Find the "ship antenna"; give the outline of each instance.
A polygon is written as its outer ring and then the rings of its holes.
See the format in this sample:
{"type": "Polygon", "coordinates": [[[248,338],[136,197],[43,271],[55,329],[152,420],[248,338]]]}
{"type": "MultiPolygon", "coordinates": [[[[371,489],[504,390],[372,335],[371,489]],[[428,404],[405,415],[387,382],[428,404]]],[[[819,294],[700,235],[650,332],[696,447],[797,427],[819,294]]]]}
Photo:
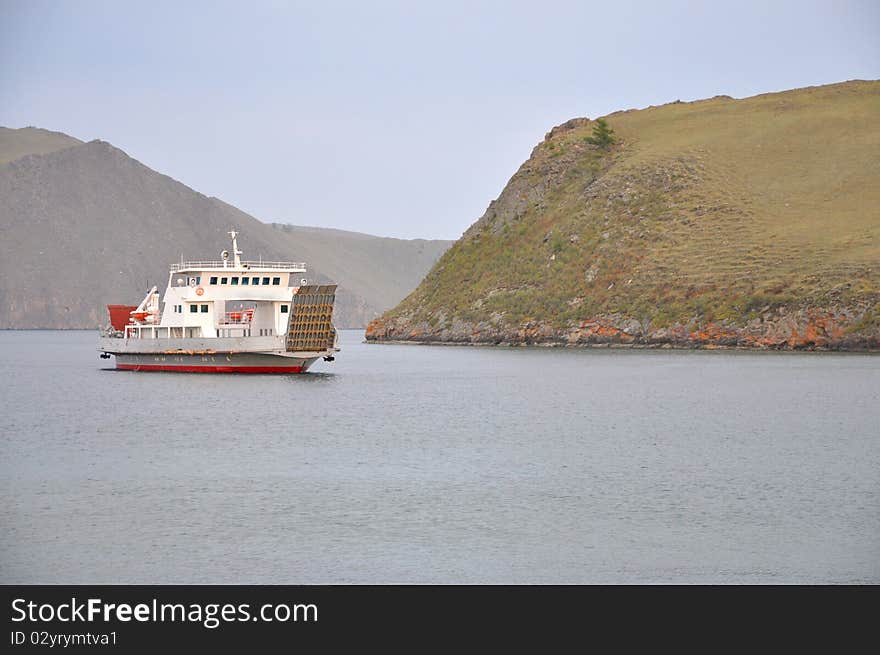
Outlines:
{"type": "Polygon", "coordinates": [[[241,262],[240,255],[243,253],[238,248],[236,239],[238,232],[234,230],[231,230],[227,233],[231,236],[234,260],[234,267],[241,267],[241,262]]]}

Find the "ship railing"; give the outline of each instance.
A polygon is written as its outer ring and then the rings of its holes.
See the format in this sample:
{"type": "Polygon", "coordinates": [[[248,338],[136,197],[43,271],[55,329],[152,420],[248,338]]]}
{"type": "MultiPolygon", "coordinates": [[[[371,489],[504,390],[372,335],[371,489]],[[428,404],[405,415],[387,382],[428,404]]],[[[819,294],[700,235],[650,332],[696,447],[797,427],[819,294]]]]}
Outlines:
{"type": "MultiPolygon", "coordinates": [[[[204,269],[229,269],[234,268],[233,262],[220,260],[196,260],[172,264],[170,268],[170,272],[190,271],[204,269]]],[[[241,261],[242,268],[253,268],[283,270],[297,271],[302,270],[306,270],[306,262],[256,261],[241,261]]]]}
{"type": "Polygon", "coordinates": [[[124,334],[124,339],[156,339],[179,338],[202,338],[202,328],[199,326],[163,326],[156,324],[130,324],[125,327],[124,334]]]}
{"type": "Polygon", "coordinates": [[[140,322],[132,320],[124,327],[125,338],[129,338],[129,333],[138,333],[137,338],[141,338],[139,333],[144,330],[156,329],[156,328],[160,327],[161,319],[161,312],[157,312],[152,315],[153,320],[148,322],[146,321],[140,322]]]}

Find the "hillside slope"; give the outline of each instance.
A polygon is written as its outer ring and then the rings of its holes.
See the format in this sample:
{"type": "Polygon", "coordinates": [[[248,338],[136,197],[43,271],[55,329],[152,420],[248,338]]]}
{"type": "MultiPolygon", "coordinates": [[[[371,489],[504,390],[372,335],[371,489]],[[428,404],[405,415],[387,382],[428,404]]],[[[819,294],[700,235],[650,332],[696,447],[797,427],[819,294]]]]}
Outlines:
{"type": "Polygon", "coordinates": [[[55,132],[39,128],[31,127],[16,129],[0,127],[0,164],[4,164],[27,155],[38,154],[46,154],[77,145],[83,142],[60,132],[55,132]]]}
{"type": "Polygon", "coordinates": [[[311,278],[321,281],[332,279],[340,284],[335,319],[339,327],[360,327],[408,294],[450,242],[389,239],[342,231],[268,225],[215,198],[207,197],[164,175],[155,172],[108,143],[96,141],[39,154],[31,154],[0,165],[0,229],[5,247],[0,270],[0,328],[93,328],[106,321],[106,303],[138,303],[152,283],[164,289],[169,264],[181,259],[214,259],[229,245],[226,232],[233,227],[241,232],[239,243],[247,258],[307,261],[311,278]]]}
{"type": "Polygon", "coordinates": [[[857,81],[733,100],[727,97],[619,112],[606,117],[619,140],[606,152],[587,142],[595,123],[577,118],[551,130],[485,213],[439,261],[419,287],[398,306],[368,326],[367,340],[467,343],[621,344],[681,346],[745,346],[775,348],[879,348],[880,340],[880,81],[857,81]]]}
{"type": "MultiPolygon", "coordinates": [[[[283,232],[295,248],[295,252],[301,252],[310,265],[333,279],[341,280],[361,297],[369,299],[371,306],[383,308],[379,313],[394,306],[410,293],[453,242],[445,240],[412,239],[408,240],[370,235],[334,229],[276,224],[271,224],[275,229],[283,232]]],[[[365,321],[358,324],[361,328],[366,325],[365,321]]]]}

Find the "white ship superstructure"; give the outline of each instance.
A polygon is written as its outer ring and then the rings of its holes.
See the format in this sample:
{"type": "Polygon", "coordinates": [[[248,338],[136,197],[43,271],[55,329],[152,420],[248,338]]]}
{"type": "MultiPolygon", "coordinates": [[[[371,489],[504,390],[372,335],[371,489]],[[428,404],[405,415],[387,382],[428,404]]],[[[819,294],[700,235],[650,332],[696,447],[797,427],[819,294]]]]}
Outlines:
{"type": "Polygon", "coordinates": [[[137,307],[109,305],[112,327],[103,332],[98,345],[103,357],[115,356],[117,369],[201,372],[302,373],[320,357],[332,362],[337,351],[337,333],[332,323],[332,313],[336,290],[336,284],[308,284],[305,263],[287,262],[242,261],[237,242],[237,231],[229,232],[232,242],[232,253],[223,250],[218,261],[188,261],[172,265],[161,309],[157,288],[153,287],[137,307]]]}

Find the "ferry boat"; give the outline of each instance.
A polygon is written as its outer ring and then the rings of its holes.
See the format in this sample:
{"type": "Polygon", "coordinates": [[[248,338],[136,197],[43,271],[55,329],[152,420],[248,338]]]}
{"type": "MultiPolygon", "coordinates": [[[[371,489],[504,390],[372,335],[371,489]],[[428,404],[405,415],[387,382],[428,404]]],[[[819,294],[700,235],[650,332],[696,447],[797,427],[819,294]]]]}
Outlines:
{"type": "Polygon", "coordinates": [[[104,360],[114,356],[117,369],[137,371],[160,371],[233,373],[304,373],[319,358],[332,362],[338,349],[338,334],[331,320],[337,284],[310,284],[303,276],[307,271],[305,263],[243,261],[237,242],[238,233],[233,229],[230,233],[233,257],[224,249],[219,261],[186,261],[171,266],[161,312],[157,287],[152,287],[138,306],[108,305],[111,325],[103,330],[99,339],[99,349],[104,360]]]}

